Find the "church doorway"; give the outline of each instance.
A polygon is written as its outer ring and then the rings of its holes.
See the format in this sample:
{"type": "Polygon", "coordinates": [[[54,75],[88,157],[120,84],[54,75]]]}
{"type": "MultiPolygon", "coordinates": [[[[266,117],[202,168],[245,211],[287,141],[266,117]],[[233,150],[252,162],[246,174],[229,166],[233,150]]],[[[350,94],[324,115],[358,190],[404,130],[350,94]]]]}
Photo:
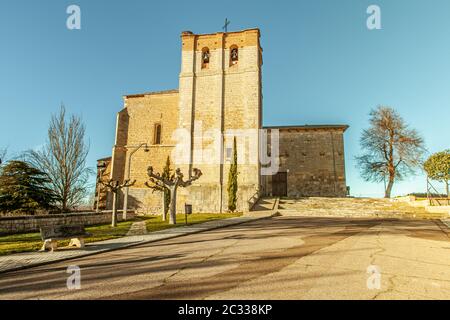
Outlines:
{"type": "Polygon", "coordinates": [[[287,172],[278,172],[276,175],[272,176],[272,192],[273,196],[280,197],[287,197],[287,172]]]}

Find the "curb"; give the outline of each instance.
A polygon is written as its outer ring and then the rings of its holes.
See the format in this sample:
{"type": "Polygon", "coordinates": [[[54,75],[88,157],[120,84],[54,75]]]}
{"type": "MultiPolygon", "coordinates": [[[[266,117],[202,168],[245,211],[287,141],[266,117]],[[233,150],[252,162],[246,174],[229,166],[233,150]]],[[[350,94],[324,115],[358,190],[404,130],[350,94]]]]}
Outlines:
{"type": "Polygon", "coordinates": [[[250,220],[244,221],[239,221],[235,223],[231,223],[227,225],[216,226],[201,230],[196,230],[184,233],[171,235],[163,238],[150,240],[145,240],[138,242],[127,244],[120,247],[114,248],[105,249],[95,252],[87,253],[72,257],[62,258],[50,261],[46,261],[34,263],[32,263],[18,267],[14,267],[6,270],[0,270],[0,275],[8,273],[46,265],[56,263],[87,257],[95,255],[129,248],[141,245],[167,240],[173,239],[194,234],[196,234],[208,231],[215,230],[247,223],[260,220],[272,218],[278,214],[277,210],[272,210],[272,212],[270,215],[262,217],[256,217],[250,220]]]}

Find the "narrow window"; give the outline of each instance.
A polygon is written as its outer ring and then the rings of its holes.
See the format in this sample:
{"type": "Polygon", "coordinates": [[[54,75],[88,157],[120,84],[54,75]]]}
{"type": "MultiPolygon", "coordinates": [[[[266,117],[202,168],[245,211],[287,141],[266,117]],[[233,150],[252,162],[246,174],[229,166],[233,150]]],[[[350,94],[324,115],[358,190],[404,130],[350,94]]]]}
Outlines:
{"type": "Polygon", "coordinates": [[[208,68],[210,60],[210,53],[208,48],[203,48],[202,51],[202,57],[201,55],[202,63],[202,69],[204,68],[208,68]]]}
{"type": "Polygon", "coordinates": [[[239,59],[239,53],[238,48],[237,46],[233,46],[231,47],[230,56],[230,66],[236,65],[238,63],[239,59]]]}
{"type": "Polygon", "coordinates": [[[160,145],[161,143],[161,124],[157,123],[159,124],[155,124],[154,135],[154,144],[156,145],[160,145]]]}

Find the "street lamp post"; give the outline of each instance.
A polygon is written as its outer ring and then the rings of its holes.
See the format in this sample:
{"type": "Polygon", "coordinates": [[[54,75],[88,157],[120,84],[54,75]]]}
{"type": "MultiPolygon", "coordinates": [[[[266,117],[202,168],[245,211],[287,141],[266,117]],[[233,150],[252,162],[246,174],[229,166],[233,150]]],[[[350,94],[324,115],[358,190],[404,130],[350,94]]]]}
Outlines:
{"type": "MultiPolygon", "coordinates": [[[[144,152],[149,152],[148,144],[147,143],[143,143],[133,148],[128,157],[128,160],[126,174],[125,180],[129,180],[130,178],[131,163],[131,159],[134,153],[136,153],[140,148],[145,147],[144,152]]],[[[124,193],[123,214],[123,220],[125,221],[127,218],[128,203],[129,191],[129,187],[127,186],[126,185],[124,193]]]]}

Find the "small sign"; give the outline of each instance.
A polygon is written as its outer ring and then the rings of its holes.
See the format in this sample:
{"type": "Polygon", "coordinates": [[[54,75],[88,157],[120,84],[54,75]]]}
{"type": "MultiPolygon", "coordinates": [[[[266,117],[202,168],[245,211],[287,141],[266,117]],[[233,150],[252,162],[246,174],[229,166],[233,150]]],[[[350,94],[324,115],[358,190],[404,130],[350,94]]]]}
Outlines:
{"type": "Polygon", "coordinates": [[[192,214],[192,205],[190,204],[185,204],[185,214],[190,215],[192,214]]]}

